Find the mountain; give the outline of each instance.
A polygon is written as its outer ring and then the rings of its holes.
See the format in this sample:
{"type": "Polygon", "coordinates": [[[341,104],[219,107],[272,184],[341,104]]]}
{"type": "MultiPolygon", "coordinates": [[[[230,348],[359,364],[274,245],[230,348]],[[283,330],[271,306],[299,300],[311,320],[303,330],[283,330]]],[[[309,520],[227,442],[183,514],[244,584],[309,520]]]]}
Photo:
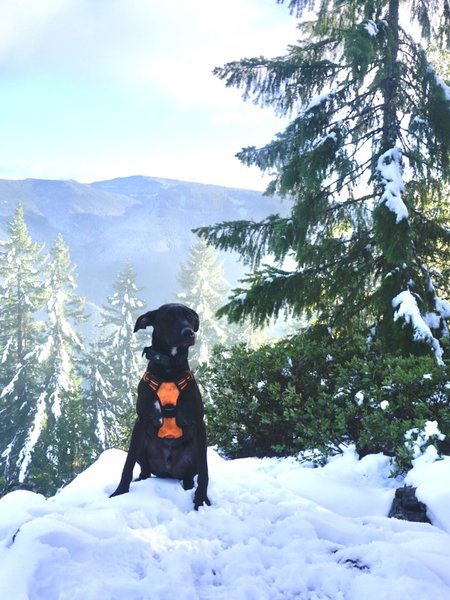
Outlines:
{"type": "MultiPolygon", "coordinates": [[[[266,197],[254,191],[141,176],[134,176],[86,184],[70,181],[28,179],[19,181],[0,180],[0,239],[7,237],[7,227],[18,203],[22,203],[28,228],[34,241],[45,242],[47,250],[60,232],[71,249],[71,259],[77,266],[79,277],[79,293],[94,303],[103,303],[111,292],[112,282],[128,258],[137,273],[137,284],[143,288],[142,296],[147,298],[149,307],[174,299],[179,289],[176,279],[181,262],[186,261],[188,250],[197,240],[191,230],[199,226],[213,224],[224,220],[247,219],[260,220],[266,216],[286,209],[279,199],[266,197]]],[[[227,253],[224,257],[225,272],[232,285],[244,272],[242,265],[237,265],[238,257],[227,253]]]]}

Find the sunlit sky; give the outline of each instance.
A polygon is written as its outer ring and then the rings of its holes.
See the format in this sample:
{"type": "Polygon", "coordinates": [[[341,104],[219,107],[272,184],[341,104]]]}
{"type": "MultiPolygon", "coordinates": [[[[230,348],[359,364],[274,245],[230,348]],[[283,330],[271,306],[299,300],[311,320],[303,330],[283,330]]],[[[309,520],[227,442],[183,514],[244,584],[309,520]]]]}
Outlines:
{"type": "Polygon", "coordinates": [[[241,91],[226,88],[224,83],[211,74],[213,67],[244,57],[263,55],[268,57],[284,54],[288,45],[296,40],[296,22],[285,5],[277,5],[274,0],[86,0],[0,0],[0,178],[20,179],[24,178],[67,179],[88,182],[136,174],[263,190],[265,183],[258,169],[242,166],[235,155],[242,147],[267,143],[284,125],[270,108],[263,109],[241,99],[241,91]]]}

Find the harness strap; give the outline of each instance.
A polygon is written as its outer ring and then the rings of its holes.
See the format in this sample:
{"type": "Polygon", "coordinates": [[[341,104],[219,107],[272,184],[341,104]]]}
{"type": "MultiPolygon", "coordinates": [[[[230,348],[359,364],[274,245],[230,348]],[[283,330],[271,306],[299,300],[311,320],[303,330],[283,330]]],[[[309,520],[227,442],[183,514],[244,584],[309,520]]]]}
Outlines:
{"type": "Polygon", "coordinates": [[[146,371],[143,378],[148,383],[150,387],[157,395],[161,406],[161,410],[163,418],[163,423],[158,432],[158,437],[163,438],[180,438],[183,434],[183,429],[177,425],[175,416],[176,412],[177,402],[181,391],[185,389],[189,382],[193,380],[193,376],[192,371],[188,371],[184,377],[175,382],[165,382],[160,380],[156,377],[146,371]]]}

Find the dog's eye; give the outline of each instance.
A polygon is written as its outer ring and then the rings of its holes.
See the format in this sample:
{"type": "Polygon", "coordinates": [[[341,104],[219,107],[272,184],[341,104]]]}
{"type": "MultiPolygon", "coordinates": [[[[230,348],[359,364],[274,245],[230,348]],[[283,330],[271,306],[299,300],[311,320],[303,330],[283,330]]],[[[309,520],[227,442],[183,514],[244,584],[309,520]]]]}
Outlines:
{"type": "Polygon", "coordinates": [[[188,322],[192,322],[193,318],[192,312],[188,310],[184,310],[183,313],[183,318],[185,318],[188,322]]]}

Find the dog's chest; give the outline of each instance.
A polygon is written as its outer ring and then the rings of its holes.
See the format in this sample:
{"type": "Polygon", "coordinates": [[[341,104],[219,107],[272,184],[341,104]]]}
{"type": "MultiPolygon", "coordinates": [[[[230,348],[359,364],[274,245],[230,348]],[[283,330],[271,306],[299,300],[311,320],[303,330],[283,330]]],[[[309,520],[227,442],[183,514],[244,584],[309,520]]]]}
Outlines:
{"type": "Polygon", "coordinates": [[[157,428],[157,437],[165,439],[178,439],[184,436],[184,427],[188,424],[189,395],[185,391],[189,384],[194,379],[190,371],[177,381],[163,381],[148,372],[144,375],[144,379],[152,390],[153,394],[153,421],[157,428]]]}

